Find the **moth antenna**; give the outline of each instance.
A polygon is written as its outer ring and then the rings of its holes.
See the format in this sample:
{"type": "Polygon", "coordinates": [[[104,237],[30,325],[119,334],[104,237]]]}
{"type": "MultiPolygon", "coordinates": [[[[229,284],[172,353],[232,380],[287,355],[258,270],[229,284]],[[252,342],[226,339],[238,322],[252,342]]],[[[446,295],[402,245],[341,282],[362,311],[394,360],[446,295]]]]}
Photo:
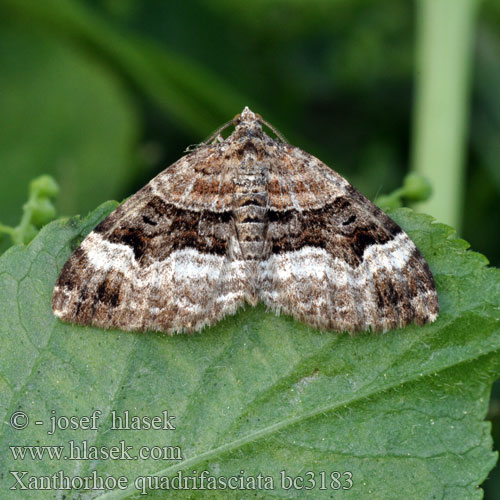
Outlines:
{"type": "Polygon", "coordinates": [[[280,133],[277,129],[268,122],[263,119],[259,114],[258,116],[259,120],[262,124],[266,126],[277,136],[280,141],[286,144],[288,143],[288,142],[284,136],[284,135],[280,133]]]}
{"type": "Polygon", "coordinates": [[[217,138],[221,133],[223,131],[229,127],[234,124],[234,119],[228,121],[221,126],[206,139],[199,145],[206,145],[211,144],[217,141],[217,138]]]}
{"type": "MultiPolygon", "coordinates": [[[[221,133],[226,129],[231,126],[236,126],[239,118],[241,114],[237,114],[233,119],[228,121],[221,126],[206,139],[197,146],[212,144],[216,142],[220,142],[219,138],[221,133]]],[[[278,138],[282,142],[286,144],[288,142],[282,133],[279,132],[275,127],[265,120],[264,120],[260,114],[256,114],[259,122],[269,128],[278,138]]],[[[189,152],[193,150],[190,145],[189,152]]]]}

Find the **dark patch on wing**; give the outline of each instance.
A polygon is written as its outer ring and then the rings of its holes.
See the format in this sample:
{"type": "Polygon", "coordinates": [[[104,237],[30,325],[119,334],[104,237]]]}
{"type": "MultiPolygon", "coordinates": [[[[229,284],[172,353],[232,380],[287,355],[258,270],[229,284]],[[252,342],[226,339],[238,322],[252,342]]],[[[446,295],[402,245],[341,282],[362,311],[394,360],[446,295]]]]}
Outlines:
{"type": "Polygon", "coordinates": [[[76,303],[76,310],[74,314],[75,317],[79,317],[78,316],[87,299],[88,295],[88,286],[84,283],[78,295],[78,299],[76,303]]]}
{"type": "Polygon", "coordinates": [[[377,236],[377,229],[373,224],[369,227],[365,228],[360,228],[356,230],[351,239],[352,244],[352,248],[355,254],[361,259],[366,248],[374,244],[379,243],[384,243],[389,240],[383,236],[377,236]]]}
{"type": "Polygon", "coordinates": [[[116,221],[116,217],[115,219],[114,214],[113,212],[111,215],[107,217],[97,225],[93,230],[97,233],[105,233],[107,232],[112,228],[116,221]]]}
{"type": "Polygon", "coordinates": [[[318,209],[300,211],[293,209],[283,211],[275,210],[269,211],[268,216],[270,227],[268,233],[273,253],[281,253],[295,251],[307,246],[326,249],[331,255],[344,260],[354,268],[359,265],[367,248],[375,244],[384,244],[391,240],[402,231],[399,226],[358,192],[357,203],[347,197],[340,196],[318,209]]]}
{"type": "Polygon", "coordinates": [[[117,228],[108,238],[109,242],[124,244],[130,246],[133,250],[135,258],[137,261],[141,258],[145,251],[149,242],[149,238],[144,233],[141,227],[125,227],[123,228],[117,228]]]}
{"type": "Polygon", "coordinates": [[[120,220],[116,220],[110,225],[111,231],[103,231],[104,225],[100,225],[100,232],[104,232],[103,237],[112,243],[123,244],[132,248],[136,261],[141,262],[148,258],[163,260],[174,251],[186,248],[194,248],[203,253],[226,254],[230,235],[227,227],[232,217],[232,211],[219,212],[187,210],[165,202],[160,197],[155,196],[143,207],[135,213],[131,213],[129,218],[125,217],[120,220]]]}
{"type": "Polygon", "coordinates": [[[98,287],[96,291],[96,297],[97,301],[111,307],[115,307],[118,303],[119,297],[119,284],[114,280],[110,280],[107,276],[98,287]]]}
{"type": "Polygon", "coordinates": [[[73,253],[71,257],[65,263],[56,283],[56,286],[68,290],[72,290],[76,285],[75,281],[81,273],[82,269],[85,269],[87,265],[87,261],[84,250],[79,246],[73,253]]]}
{"type": "Polygon", "coordinates": [[[157,225],[157,222],[156,222],[151,219],[146,215],[143,215],[142,218],[143,222],[150,225],[155,226],[157,225]]]}
{"type": "Polygon", "coordinates": [[[355,215],[351,215],[347,220],[342,223],[343,226],[351,224],[356,221],[356,217],[355,215]]]}

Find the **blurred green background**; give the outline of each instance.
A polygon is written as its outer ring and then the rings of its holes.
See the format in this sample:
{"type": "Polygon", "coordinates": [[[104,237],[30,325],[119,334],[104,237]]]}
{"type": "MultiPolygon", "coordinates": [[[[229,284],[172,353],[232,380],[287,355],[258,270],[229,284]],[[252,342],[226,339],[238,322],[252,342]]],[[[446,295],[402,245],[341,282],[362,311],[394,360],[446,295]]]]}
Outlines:
{"type": "MultiPolygon", "coordinates": [[[[243,0],[142,1],[138,0],[0,0],[0,224],[15,225],[19,222],[31,179],[45,172],[54,176],[62,188],[56,204],[59,215],[85,214],[107,199],[122,200],[183,154],[186,146],[200,142],[247,105],[280,130],[289,141],[324,160],[373,200],[398,188],[410,170],[427,176],[435,193],[429,201],[417,207],[456,227],[474,249],[485,254],[493,265],[500,265],[500,1],[496,0],[243,0]]],[[[495,387],[490,412],[496,443],[500,443],[500,386],[495,387]]],[[[487,499],[500,499],[500,474],[496,468],[485,485],[487,499]]],[[[6,236],[0,240],[0,253],[11,243],[6,236]]]]}

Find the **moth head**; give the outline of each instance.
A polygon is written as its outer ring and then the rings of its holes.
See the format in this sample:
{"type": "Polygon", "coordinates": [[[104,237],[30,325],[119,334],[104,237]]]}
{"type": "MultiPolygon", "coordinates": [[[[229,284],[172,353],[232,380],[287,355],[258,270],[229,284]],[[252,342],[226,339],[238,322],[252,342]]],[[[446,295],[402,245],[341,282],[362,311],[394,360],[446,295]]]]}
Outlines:
{"type": "Polygon", "coordinates": [[[262,123],[262,117],[257,113],[253,112],[246,106],[241,113],[237,114],[233,119],[233,125],[236,127],[245,124],[246,126],[258,124],[262,123]]]}
{"type": "Polygon", "coordinates": [[[241,113],[237,114],[233,119],[232,123],[236,130],[241,129],[255,133],[256,131],[261,132],[262,130],[262,125],[263,125],[270,129],[282,143],[287,143],[287,142],[283,135],[274,127],[269,123],[263,119],[261,115],[253,112],[246,106],[241,113]]]}

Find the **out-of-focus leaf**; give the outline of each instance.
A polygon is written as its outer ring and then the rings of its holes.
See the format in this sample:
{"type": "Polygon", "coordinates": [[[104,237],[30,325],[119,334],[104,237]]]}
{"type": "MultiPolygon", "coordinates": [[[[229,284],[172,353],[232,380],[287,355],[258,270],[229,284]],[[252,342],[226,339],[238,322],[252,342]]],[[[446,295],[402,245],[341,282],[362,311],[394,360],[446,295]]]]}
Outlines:
{"type": "Polygon", "coordinates": [[[26,198],[26,189],[32,179],[41,173],[48,173],[56,178],[61,188],[56,207],[60,213],[84,213],[107,198],[122,196],[132,173],[133,146],[137,134],[138,118],[129,99],[112,75],[103,67],[73,48],[58,43],[49,36],[32,30],[7,26],[6,18],[0,14],[0,166],[0,221],[5,224],[16,224],[22,213],[22,205],[26,198]]]}
{"type": "Polygon", "coordinates": [[[91,47],[119,74],[126,75],[130,83],[136,86],[176,119],[179,125],[192,131],[204,134],[241,110],[243,106],[250,103],[208,69],[201,66],[177,53],[148,42],[130,32],[122,32],[95,14],[81,2],[74,0],[59,1],[49,0],[42,2],[31,0],[3,0],[8,14],[22,22],[33,23],[40,29],[51,31],[70,42],[85,49],[91,47]]]}

